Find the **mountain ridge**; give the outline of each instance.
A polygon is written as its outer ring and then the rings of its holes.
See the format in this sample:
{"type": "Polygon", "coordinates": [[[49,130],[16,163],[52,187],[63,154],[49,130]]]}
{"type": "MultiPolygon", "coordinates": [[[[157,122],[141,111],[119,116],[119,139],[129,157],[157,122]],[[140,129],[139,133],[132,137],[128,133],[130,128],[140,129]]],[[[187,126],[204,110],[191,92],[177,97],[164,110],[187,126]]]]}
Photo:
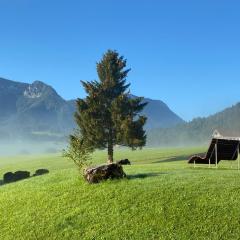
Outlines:
{"type": "Polygon", "coordinates": [[[196,118],[191,121],[179,124],[171,128],[160,129],[152,129],[148,132],[148,136],[150,140],[149,144],[157,146],[159,145],[164,146],[173,146],[192,145],[196,145],[207,144],[211,138],[214,131],[217,130],[219,131],[221,135],[231,137],[240,137],[240,101],[234,105],[214,114],[207,117],[202,117],[196,118]]]}
{"type": "MultiPolygon", "coordinates": [[[[54,133],[60,133],[64,136],[72,132],[75,126],[73,115],[75,110],[75,100],[66,100],[59,95],[53,87],[38,80],[31,83],[23,83],[2,78],[0,78],[0,134],[6,138],[10,138],[18,136],[32,138],[34,133],[38,132],[54,133]]],[[[148,116],[148,121],[146,127],[148,129],[159,127],[171,127],[184,121],[168,107],[165,103],[160,100],[153,100],[149,98],[144,98],[144,101],[148,103],[142,114],[148,116]]]]}

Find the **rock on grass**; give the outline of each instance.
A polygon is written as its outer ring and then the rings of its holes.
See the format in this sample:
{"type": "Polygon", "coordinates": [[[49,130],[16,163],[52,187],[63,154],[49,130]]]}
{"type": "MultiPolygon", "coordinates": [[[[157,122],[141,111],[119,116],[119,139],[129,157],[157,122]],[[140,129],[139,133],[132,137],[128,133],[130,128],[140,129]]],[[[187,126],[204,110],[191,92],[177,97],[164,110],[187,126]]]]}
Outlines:
{"type": "Polygon", "coordinates": [[[120,164],[113,163],[109,164],[108,164],[95,167],[91,167],[84,170],[84,179],[90,183],[98,183],[101,181],[109,179],[120,179],[126,177],[126,175],[121,165],[120,164]]]}

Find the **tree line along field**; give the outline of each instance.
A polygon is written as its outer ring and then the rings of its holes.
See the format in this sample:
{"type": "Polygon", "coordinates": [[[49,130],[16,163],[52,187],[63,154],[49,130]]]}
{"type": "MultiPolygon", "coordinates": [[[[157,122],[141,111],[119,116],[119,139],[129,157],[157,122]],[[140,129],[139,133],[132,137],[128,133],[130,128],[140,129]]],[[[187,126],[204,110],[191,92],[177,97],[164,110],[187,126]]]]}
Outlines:
{"type": "MultiPolygon", "coordinates": [[[[192,154],[203,152],[207,149],[201,146],[201,148],[169,149],[145,149],[140,151],[116,150],[115,159],[119,159],[128,157],[133,165],[123,167],[128,176],[126,179],[109,181],[90,185],[84,181],[75,167],[71,162],[57,155],[7,157],[0,159],[0,175],[8,171],[25,170],[33,172],[39,168],[49,168],[49,174],[13,183],[0,186],[0,211],[1,215],[0,222],[0,239],[120,239],[239,239],[240,231],[240,172],[235,170],[237,163],[233,163],[233,168],[229,169],[230,163],[221,162],[218,169],[209,169],[205,167],[194,168],[188,165],[186,159],[192,154]]],[[[106,151],[97,151],[93,157],[93,165],[106,162],[106,151]]]]}

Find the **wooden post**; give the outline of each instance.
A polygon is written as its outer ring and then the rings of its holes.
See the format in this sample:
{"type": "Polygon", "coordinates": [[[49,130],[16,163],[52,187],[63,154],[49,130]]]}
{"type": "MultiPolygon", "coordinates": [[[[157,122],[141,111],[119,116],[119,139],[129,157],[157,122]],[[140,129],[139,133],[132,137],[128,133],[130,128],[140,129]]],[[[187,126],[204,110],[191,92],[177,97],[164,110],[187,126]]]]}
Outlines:
{"type": "Polygon", "coordinates": [[[238,172],[239,170],[240,164],[239,151],[239,144],[238,146],[238,172]]]}
{"type": "Polygon", "coordinates": [[[209,157],[209,168],[211,168],[210,159],[209,157]]]}
{"type": "Polygon", "coordinates": [[[195,159],[194,161],[194,169],[195,167],[195,159]]]}
{"type": "Polygon", "coordinates": [[[218,152],[217,154],[217,142],[215,145],[215,167],[217,168],[218,152]]]}

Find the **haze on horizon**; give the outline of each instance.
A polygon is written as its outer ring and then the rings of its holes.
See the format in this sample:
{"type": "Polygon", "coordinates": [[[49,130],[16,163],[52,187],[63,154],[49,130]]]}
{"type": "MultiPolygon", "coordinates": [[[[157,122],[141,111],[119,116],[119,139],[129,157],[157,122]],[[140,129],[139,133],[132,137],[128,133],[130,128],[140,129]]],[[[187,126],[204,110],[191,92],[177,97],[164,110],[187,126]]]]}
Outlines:
{"type": "Polygon", "coordinates": [[[79,80],[92,80],[97,78],[95,67],[96,63],[107,49],[115,49],[128,59],[128,67],[132,69],[127,80],[131,83],[131,91],[134,95],[143,96],[164,101],[170,108],[184,119],[189,120],[195,117],[210,115],[234,104],[239,101],[240,75],[240,48],[239,15],[240,5],[238,1],[217,0],[209,1],[205,0],[196,2],[184,0],[160,1],[149,0],[115,1],[111,0],[67,1],[41,1],[19,0],[8,1],[4,0],[0,2],[1,13],[0,20],[1,35],[0,44],[1,48],[0,77],[23,82],[32,82],[36,80],[40,80],[52,86],[66,99],[70,99],[85,95],[80,85],[79,80]]]}

